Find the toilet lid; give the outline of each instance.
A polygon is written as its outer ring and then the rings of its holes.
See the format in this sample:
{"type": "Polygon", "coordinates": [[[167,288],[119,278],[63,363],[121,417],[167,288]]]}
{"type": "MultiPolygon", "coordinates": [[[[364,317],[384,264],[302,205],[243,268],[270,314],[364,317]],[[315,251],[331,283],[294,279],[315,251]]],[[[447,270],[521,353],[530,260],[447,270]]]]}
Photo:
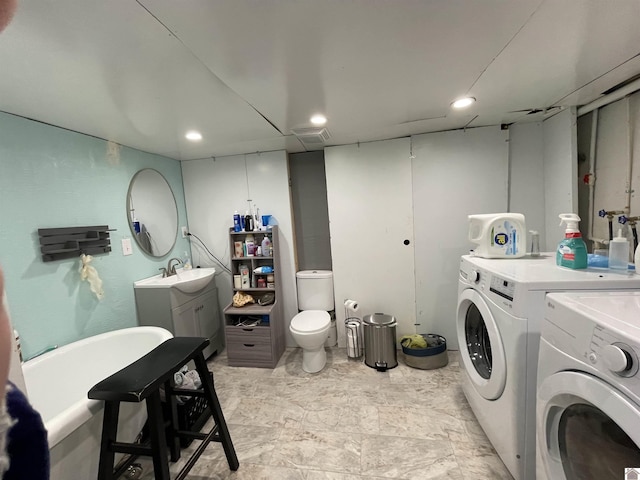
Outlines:
{"type": "Polygon", "coordinates": [[[329,326],[331,322],[331,319],[329,313],[325,311],[315,310],[309,310],[307,311],[303,311],[297,314],[291,321],[291,328],[296,331],[303,333],[312,333],[323,330],[329,326]]]}

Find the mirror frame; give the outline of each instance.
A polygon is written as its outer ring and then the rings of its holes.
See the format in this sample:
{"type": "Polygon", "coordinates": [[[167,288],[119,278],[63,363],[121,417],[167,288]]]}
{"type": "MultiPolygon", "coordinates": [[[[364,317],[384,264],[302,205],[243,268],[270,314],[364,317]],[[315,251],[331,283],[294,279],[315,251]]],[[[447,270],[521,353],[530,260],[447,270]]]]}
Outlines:
{"type": "MultiPolygon", "coordinates": [[[[130,182],[127,194],[126,209],[126,217],[131,233],[140,249],[146,254],[156,258],[160,258],[169,254],[173,249],[177,241],[178,227],[178,210],[175,195],[169,183],[162,173],[152,168],[144,168],[135,173],[130,182]],[[151,173],[156,174],[165,184],[160,184],[161,188],[166,186],[171,196],[173,203],[173,209],[175,212],[175,227],[172,241],[170,246],[166,251],[155,253],[147,248],[140,240],[133,221],[135,209],[132,200],[132,194],[136,180],[141,175],[146,173],[151,173]]],[[[170,197],[166,197],[167,204],[170,197]]]]}

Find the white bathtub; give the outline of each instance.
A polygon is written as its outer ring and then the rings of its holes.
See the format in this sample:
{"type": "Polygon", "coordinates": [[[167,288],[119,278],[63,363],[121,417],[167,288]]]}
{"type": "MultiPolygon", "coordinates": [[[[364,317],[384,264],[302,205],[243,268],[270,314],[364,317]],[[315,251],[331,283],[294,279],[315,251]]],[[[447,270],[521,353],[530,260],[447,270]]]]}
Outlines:
{"type": "MultiPolygon", "coordinates": [[[[173,336],[169,331],[157,327],[135,327],[101,334],[58,348],[25,363],[23,369],[28,396],[31,403],[40,413],[47,429],[51,463],[51,480],[92,479],[97,477],[103,414],[103,402],[87,399],[87,392],[92,386],[146,354],[158,345],[173,336]]],[[[137,404],[121,403],[118,436],[119,441],[133,441],[141,430],[146,418],[145,403],[137,404]]]]}

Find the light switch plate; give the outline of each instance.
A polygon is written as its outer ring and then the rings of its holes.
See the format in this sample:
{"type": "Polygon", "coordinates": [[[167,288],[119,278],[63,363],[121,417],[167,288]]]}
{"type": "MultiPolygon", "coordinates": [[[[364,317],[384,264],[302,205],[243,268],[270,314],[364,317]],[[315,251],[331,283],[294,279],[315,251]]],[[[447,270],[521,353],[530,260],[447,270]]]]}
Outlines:
{"type": "Polygon", "coordinates": [[[132,255],[132,243],[130,238],[125,238],[121,240],[122,246],[122,251],[124,256],[132,255]]]}

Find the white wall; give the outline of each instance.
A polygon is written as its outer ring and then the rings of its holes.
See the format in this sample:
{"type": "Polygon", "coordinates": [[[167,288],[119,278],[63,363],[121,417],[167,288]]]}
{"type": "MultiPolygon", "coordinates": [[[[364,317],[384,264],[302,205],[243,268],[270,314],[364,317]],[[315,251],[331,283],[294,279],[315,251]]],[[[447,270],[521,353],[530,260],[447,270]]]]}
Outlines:
{"type": "Polygon", "coordinates": [[[409,138],[325,148],[325,161],[334,281],[339,346],[344,346],[344,300],[348,298],[358,301],[360,305],[359,316],[376,313],[392,314],[398,321],[397,336],[415,333],[415,310],[413,218],[412,213],[410,144],[409,138]]]}
{"type": "MultiPolygon", "coordinates": [[[[598,211],[603,209],[608,211],[617,210],[623,211],[629,206],[629,216],[640,216],[640,197],[634,193],[640,190],[640,144],[637,140],[640,136],[640,92],[629,96],[599,109],[595,165],[594,213],[593,238],[599,240],[607,240],[609,236],[607,219],[598,217],[598,211]],[[629,161],[632,162],[632,178],[629,178],[629,161]],[[633,152],[629,151],[629,138],[630,134],[633,152]],[[633,193],[629,199],[629,187],[633,193]]],[[[632,240],[628,226],[624,227],[618,223],[618,214],[613,219],[613,234],[616,235],[619,227],[632,240]]]]}
{"type": "MultiPolygon", "coordinates": [[[[353,298],[361,302],[360,316],[377,312],[392,314],[399,319],[398,336],[417,332],[414,323],[419,322],[418,333],[437,333],[446,336],[450,348],[456,349],[455,318],[459,256],[468,251],[466,214],[507,211],[508,179],[511,175],[510,210],[525,213],[528,227],[540,229],[542,249],[553,249],[563,234],[557,223],[558,213],[577,211],[575,111],[564,111],[541,124],[514,126],[509,132],[493,127],[420,135],[415,137],[327,148],[325,156],[339,346],[344,347],[344,299],[353,298]]],[[[229,258],[228,232],[234,210],[244,213],[249,195],[263,212],[273,214],[281,226],[285,277],[285,315],[287,324],[297,311],[293,240],[286,156],[284,151],[183,162],[183,176],[190,231],[199,236],[228,266],[229,258]]],[[[228,305],[232,296],[230,279],[226,273],[218,278],[221,306],[228,305]]],[[[194,265],[214,265],[200,249],[193,247],[194,265]]],[[[296,346],[290,336],[287,345],[296,346]]]]}
{"type": "Polygon", "coordinates": [[[543,123],[544,145],[544,177],[545,225],[545,244],[547,248],[554,251],[559,241],[564,237],[564,229],[559,226],[559,214],[564,213],[578,212],[577,185],[577,164],[576,109],[571,107],[548,119],[543,123]]]}
{"type": "MultiPolygon", "coordinates": [[[[544,170],[544,145],[543,126],[541,122],[536,122],[511,126],[509,132],[509,162],[510,166],[509,199],[509,211],[524,214],[528,230],[537,230],[540,236],[540,251],[554,250],[556,244],[546,245],[544,170]]],[[[527,235],[527,251],[530,252],[530,234],[527,235]]]]}
{"type": "MultiPolygon", "coordinates": [[[[235,209],[243,214],[248,207],[247,198],[259,207],[261,214],[270,214],[277,219],[280,231],[281,277],[283,281],[284,311],[288,346],[296,345],[287,332],[290,319],[297,313],[294,259],[294,244],[288,182],[287,155],[284,151],[271,152],[223,157],[182,162],[182,171],[190,232],[198,236],[217,257],[228,267],[230,263],[228,230],[233,226],[233,216],[235,209]]],[[[231,280],[228,273],[217,267],[220,272],[216,281],[221,309],[231,302],[232,295],[231,280]]],[[[195,266],[217,266],[195,240],[192,240],[192,261],[195,266]]]]}
{"type": "Polygon", "coordinates": [[[456,316],[459,263],[460,256],[469,252],[471,245],[468,241],[468,214],[503,212],[507,210],[508,166],[508,132],[496,127],[479,128],[427,134],[412,137],[413,166],[412,172],[415,246],[416,300],[418,333],[433,333],[445,336],[449,349],[458,349],[456,330],[456,316]]]}

